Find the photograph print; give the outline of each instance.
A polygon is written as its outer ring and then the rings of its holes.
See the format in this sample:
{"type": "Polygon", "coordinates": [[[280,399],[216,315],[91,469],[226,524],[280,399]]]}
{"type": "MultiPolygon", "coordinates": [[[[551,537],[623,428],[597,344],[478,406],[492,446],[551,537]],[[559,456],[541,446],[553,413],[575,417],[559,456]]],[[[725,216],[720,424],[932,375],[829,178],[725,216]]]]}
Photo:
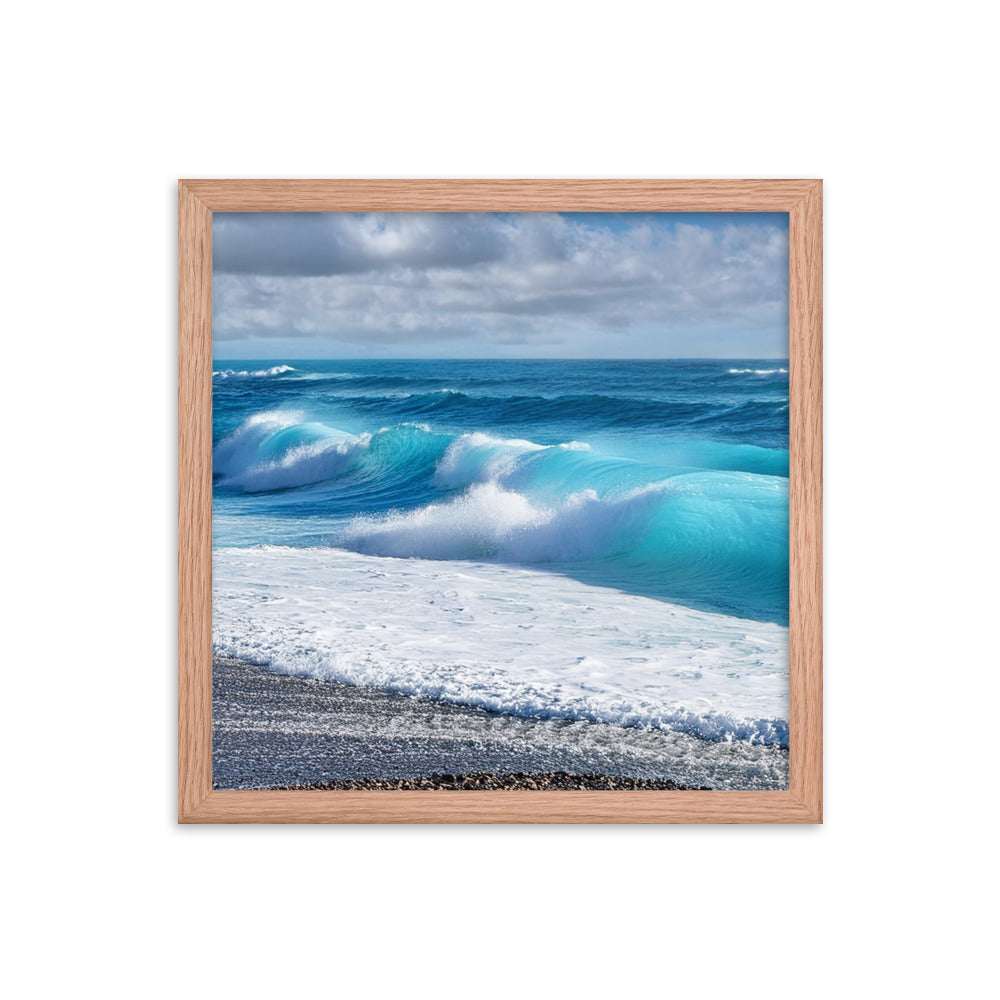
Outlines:
{"type": "Polygon", "coordinates": [[[212,781],[220,789],[785,789],[789,786],[789,232],[787,213],[214,213],[212,291],[212,781]]]}

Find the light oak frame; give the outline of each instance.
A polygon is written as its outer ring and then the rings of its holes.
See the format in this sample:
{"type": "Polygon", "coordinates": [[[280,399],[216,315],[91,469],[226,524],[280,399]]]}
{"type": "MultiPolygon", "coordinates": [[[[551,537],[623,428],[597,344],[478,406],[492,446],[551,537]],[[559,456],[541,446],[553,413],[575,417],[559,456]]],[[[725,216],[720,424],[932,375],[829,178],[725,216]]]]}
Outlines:
{"type": "Polygon", "coordinates": [[[818,180],[183,180],[179,182],[178,557],[178,821],[184,823],[822,823],[822,182],[818,180]],[[790,430],[790,786],[788,791],[277,791],[212,790],[212,669],[211,608],[212,586],[212,212],[414,211],[789,212],[790,430]]]}

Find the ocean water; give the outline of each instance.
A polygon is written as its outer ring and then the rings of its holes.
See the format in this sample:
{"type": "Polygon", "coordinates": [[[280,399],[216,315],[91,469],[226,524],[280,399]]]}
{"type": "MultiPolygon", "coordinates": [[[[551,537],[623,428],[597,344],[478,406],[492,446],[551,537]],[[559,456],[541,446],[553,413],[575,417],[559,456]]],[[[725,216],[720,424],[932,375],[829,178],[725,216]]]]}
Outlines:
{"type": "Polygon", "coordinates": [[[216,362],[213,378],[214,645],[219,653],[253,658],[282,671],[373,685],[515,713],[683,731],[705,739],[787,745],[788,617],[788,363],[747,359],[699,361],[270,361],[216,362]]]}

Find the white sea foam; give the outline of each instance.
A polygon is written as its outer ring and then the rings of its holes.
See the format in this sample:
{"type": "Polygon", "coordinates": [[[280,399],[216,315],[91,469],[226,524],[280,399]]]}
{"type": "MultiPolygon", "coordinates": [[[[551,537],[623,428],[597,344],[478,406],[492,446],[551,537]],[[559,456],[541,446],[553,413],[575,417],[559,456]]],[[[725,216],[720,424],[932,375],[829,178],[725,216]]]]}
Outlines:
{"type": "Polygon", "coordinates": [[[329,372],[325,373],[319,372],[303,372],[297,369],[290,369],[296,372],[293,381],[297,382],[328,381],[336,381],[350,379],[355,377],[351,373],[329,372]]]}
{"type": "Polygon", "coordinates": [[[695,610],[531,570],[479,563],[376,558],[330,549],[219,549],[214,551],[213,640],[216,653],[251,659],[279,671],[405,692],[517,714],[590,720],[629,726],[679,730],[708,738],[787,744],[788,692],[788,630],[781,626],[695,610]]]}
{"type": "Polygon", "coordinates": [[[283,374],[288,372],[292,372],[296,370],[291,366],[283,364],[266,369],[256,370],[236,370],[230,369],[213,371],[213,378],[218,378],[222,379],[231,378],[259,378],[283,374]]]}
{"type": "Polygon", "coordinates": [[[774,369],[730,369],[728,374],[749,374],[760,375],[783,374],[787,374],[787,369],[783,368],[776,368],[774,369]]]}

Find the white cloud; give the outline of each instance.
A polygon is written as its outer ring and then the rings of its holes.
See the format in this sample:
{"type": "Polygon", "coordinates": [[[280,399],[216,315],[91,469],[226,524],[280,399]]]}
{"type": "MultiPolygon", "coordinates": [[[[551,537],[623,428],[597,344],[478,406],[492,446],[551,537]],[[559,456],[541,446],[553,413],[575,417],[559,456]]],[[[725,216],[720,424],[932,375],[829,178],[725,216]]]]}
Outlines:
{"type": "Polygon", "coordinates": [[[283,345],[314,343],[315,353],[474,356],[530,353],[533,346],[546,354],[775,356],[787,351],[787,228],[770,217],[730,216],[709,222],[669,216],[585,217],[530,213],[516,215],[439,213],[380,215],[225,215],[216,217],[214,298],[216,354],[271,346],[264,354],[280,353],[283,345]]]}

